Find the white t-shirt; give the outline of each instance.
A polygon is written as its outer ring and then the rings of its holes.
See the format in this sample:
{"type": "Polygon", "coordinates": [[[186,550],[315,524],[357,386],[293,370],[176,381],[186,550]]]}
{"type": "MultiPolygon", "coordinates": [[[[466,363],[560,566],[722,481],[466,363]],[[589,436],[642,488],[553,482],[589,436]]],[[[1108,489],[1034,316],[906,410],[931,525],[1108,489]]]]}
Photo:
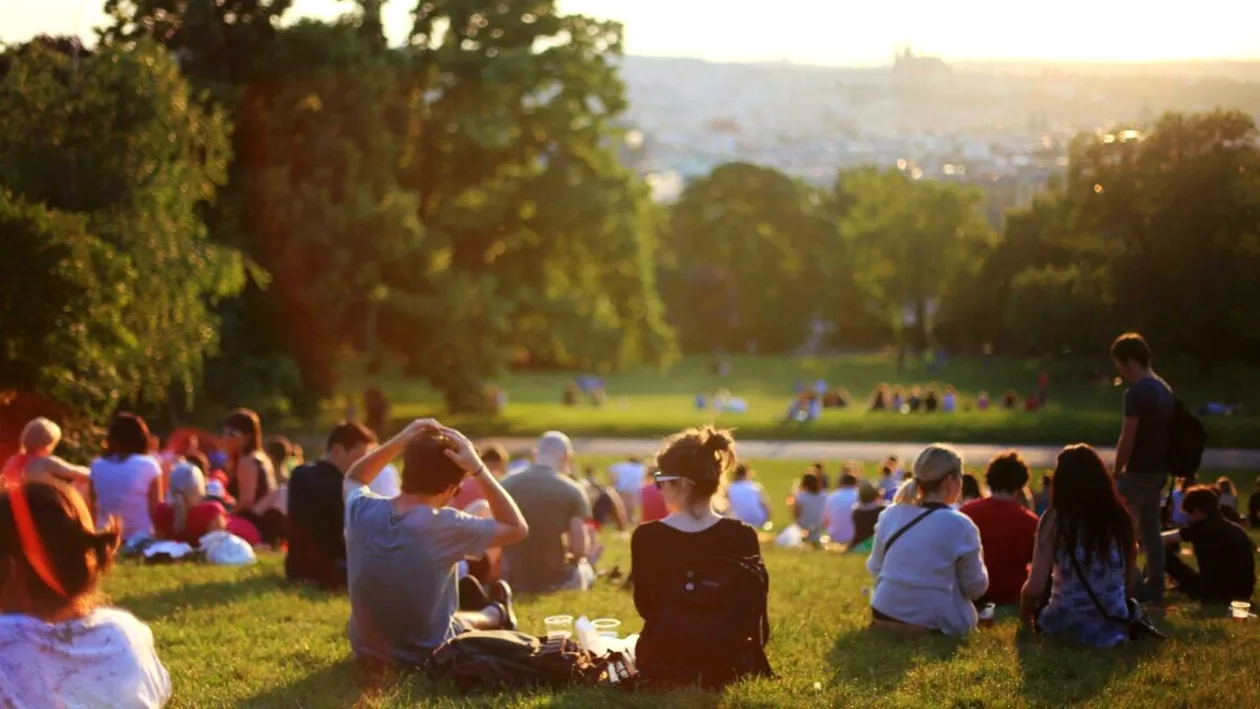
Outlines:
{"type": "Polygon", "coordinates": [[[392,498],[396,497],[401,493],[400,482],[400,475],[396,467],[391,464],[385,466],[368,487],[371,492],[376,495],[387,498],[392,498]]]}
{"type": "Polygon", "coordinates": [[[151,631],[130,613],[112,608],[100,608],[81,619],[52,624],[26,615],[0,615],[0,706],[27,709],[54,707],[69,709],[88,708],[150,708],[163,706],[171,697],[170,677],[157,656],[151,631]]]}
{"type": "Polygon", "coordinates": [[[124,541],[144,536],[153,536],[153,527],[149,512],[149,499],[148,494],[151,484],[162,475],[160,465],[155,458],[145,455],[132,455],[121,461],[114,458],[98,458],[91,463],[91,479],[97,500],[95,513],[97,526],[101,528],[110,516],[117,518],[122,526],[124,541]]]}
{"type": "Polygon", "coordinates": [[[830,495],[826,503],[825,513],[827,521],[827,532],[833,542],[839,544],[849,544],[852,540],[854,535],[853,508],[858,499],[858,491],[856,487],[838,488],[830,495]]]}
{"type": "Polygon", "coordinates": [[[627,461],[612,465],[609,469],[615,480],[615,487],[619,492],[628,493],[638,493],[643,484],[646,471],[644,464],[627,461]]]}
{"type": "Polygon", "coordinates": [[[727,488],[727,495],[730,506],[730,514],[736,519],[756,528],[762,527],[768,520],[763,504],[764,489],[760,484],[750,480],[738,480],[729,484],[727,488]]]}
{"type": "Polygon", "coordinates": [[[988,587],[988,575],[983,561],[978,529],[969,517],[949,508],[938,509],[904,533],[886,556],[885,549],[887,541],[927,509],[916,505],[894,505],[885,509],[876,524],[874,542],[866,567],[876,580],[871,602],[872,607],[902,622],[942,631],[948,635],[961,635],[976,627],[978,618],[973,601],[981,597],[988,587]]]}

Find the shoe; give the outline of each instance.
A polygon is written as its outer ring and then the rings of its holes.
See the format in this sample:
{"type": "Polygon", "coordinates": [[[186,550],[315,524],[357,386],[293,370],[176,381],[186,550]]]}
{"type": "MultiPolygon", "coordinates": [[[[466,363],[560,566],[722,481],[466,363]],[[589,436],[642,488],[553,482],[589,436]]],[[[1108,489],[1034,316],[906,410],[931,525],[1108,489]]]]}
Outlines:
{"type": "Polygon", "coordinates": [[[511,589],[507,582],[500,580],[491,584],[488,593],[489,598],[501,611],[505,630],[515,631],[518,627],[518,619],[512,602],[513,594],[511,589]]]}

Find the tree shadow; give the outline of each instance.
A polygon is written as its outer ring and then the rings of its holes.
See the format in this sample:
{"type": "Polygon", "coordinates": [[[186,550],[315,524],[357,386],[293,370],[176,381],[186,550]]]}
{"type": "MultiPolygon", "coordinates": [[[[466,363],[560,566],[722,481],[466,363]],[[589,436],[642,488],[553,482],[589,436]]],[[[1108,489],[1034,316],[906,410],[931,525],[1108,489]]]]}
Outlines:
{"type": "Polygon", "coordinates": [[[325,591],[313,586],[291,583],[273,575],[256,575],[242,578],[179,586],[148,594],[115,594],[112,600],[118,605],[132,610],[139,617],[148,622],[160,621],[179,612],[220,606],[278,592],[284,592],[305,600],[323,600],[336,596],[337,592],[325,591]]]}
{"type": "Polygon", "coordinates": [[[1021,630],[1016,637],[1016,647],[1022,678],[1022,693],[1033,705],[1048,706],[1073,706],[1085,703],[1099,695],[1116,676],[1132,673],[1141,662],[1153,655],[1159,646],[1157,640],[1123,644],[1113,649],[1094,648],[1069,639],[1044,636],[1021,630]]]}
{"type": "MultiPolygon", "coordinates": [[[[273,707],[299,707],[306,709],[313,707],[342,707],[355,706],[376,695],[394,691],[405,676],[367,669],[349,656],[340,661],[307,674],[296,681],[270,689],[240,702],[237,706],[254,708],[273,707]]],[[[298,662],[305,667],[310,664],[298,662]]]]}
{"type": "Polygon", "coordinates": [[[922,665],[947,662],[956,654],[963,642],[961,638],[941,635],[905,634],[887,630],[866,627],[840,634],[828,655],[828,660],[838,678],[856,685],[869,692],[885,691],[900,685],[910,670],[922,665]]]}

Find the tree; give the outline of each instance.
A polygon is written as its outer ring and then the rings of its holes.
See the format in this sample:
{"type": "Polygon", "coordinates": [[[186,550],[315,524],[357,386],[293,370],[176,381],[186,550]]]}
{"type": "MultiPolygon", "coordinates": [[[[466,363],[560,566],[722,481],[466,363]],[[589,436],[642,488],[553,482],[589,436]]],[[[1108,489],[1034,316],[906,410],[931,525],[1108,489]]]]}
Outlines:
{"type": "Polygon", "coordinates": [[[1114,302],[1104,273],[1098,270],[1088,271],[1074,267],[1029,269],[1018,274],[1010,285],[1003,320],[1011,345],[1021,351],[1034,354],[1069,352],[1089,353],[1097,350],[1100,344],[1115,334],[1110,315],[1114,302]]]}
{"type": "Polygon", "coordinates": [[[867,297],[899,333],[907,320],[914,323],[912,346],[925,347],[931,342],[934,311],[949,297],[958,284],[975,277],[995,239],[980,208],[980,193],[947,183],[913,180],[898,171],[861,170],[840,175],[834,193],[847,195],[850,206],[843,220],[843,230],[857,282],[867,297]]]}
{"type": "Polygon", "coordinates": [[[741,349],[752,340],[761,351],[782,352],[803,345],[815,319],[827,310],[829,281],[838,275],[829,270],[838,242],[833,226],[819,207],[820,199],[806,185],[773,169],[744,163],[730,163],[717,167],[711,174],[689,184],[671,211],[666,250],[667,277],[665,287],[670,313],[685,346],[698,352],[720,348],[741,349]]]}
{"type": "Polygon", "coordinates": [[[119,401],[161,402],[174,384],[190,397],[206,357],[214,353],[218,341],[213,304],[241,290],[244,270],[239,254],[210,244],[200,215],[224,179],[228,153],[227,126],[221,113],[200,109],[170,55],[146,41],[128,52],[108,47],[95,54],[41,39],[5,53],[0,86],[0,185],[4,189],[5,267],[23,269],[5,279],[5,343],[12,348],[6,385],[22,390],[28,386],[68,407],[100,419],[119,401]]]}

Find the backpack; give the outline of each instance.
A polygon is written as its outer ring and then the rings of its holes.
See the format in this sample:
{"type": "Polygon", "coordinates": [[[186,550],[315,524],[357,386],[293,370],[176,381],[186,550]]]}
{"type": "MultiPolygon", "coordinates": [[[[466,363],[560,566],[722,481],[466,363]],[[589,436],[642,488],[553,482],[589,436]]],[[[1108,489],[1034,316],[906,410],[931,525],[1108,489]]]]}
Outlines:
{"type": "Polygon", "coordinates": [[[542,687],[555,688],[580,684],[596,684],[601,678],[606,662],[597,660],[570,639],[552,642],[514,631],[492,630],[466,632],[448,641],[435,650],[427,669],[437,679],[451,679],[463,693],[474,689],[507,690],[542,687]]]}
{"type": "Polygon", "coordinates": [[[747,675],[770,676],[772,671],[764,652],[769,633],[766,606],[769,586],[768,574],[760,557],[709,557],[675,564],[663,574],[658,600],[650,623],[656,637],[648,637],[646,628],[637,648],[636,660],[643,684],[684,685],[697,684],[714,690],[747,675]]]}
{"type": "Polygon", "coordinates": [[[1173,477],[1193,477],[1200,467],[1207,440],[1207,433],[1202,423],[1196,415],[1190,411],[1180,399],[1175,399],[1169,431],[1167,457],[1169,472],[1173,477]]]}

